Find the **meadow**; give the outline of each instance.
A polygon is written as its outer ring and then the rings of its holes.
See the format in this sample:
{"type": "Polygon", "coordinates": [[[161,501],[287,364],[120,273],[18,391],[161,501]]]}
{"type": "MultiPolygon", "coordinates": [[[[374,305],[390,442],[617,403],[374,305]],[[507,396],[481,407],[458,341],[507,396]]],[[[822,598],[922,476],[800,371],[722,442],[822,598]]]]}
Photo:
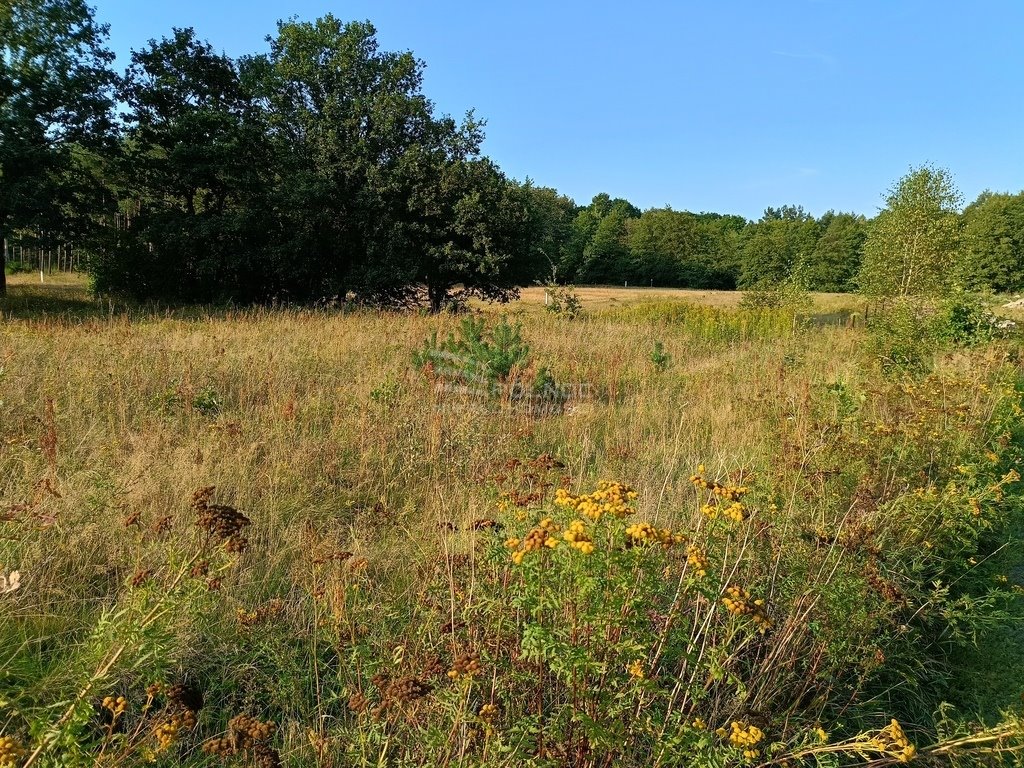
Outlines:
{"type": "MultiPolygon", "coordinates": [[[[580,288],[584,313],[573,320],[545,312],[539,288],[507,307],[479,306],[466,317],[342,309],[121,307],[91,299],[77,278],[48,283],[16,275],[0,316],[0,766],[182,765],[335,766],[751,766],[1014,765],[1024,753],[1021,529],[1021,346],[1013,336],[966,349],[936,350],[926,374],[883,374],[868,350],[862,326],[808,323],[785,310],[743,310],[735,293],[580,288]]],[[[813,311],[826,315],[860,310],[855,297],[823,293],[813,311]]]]}

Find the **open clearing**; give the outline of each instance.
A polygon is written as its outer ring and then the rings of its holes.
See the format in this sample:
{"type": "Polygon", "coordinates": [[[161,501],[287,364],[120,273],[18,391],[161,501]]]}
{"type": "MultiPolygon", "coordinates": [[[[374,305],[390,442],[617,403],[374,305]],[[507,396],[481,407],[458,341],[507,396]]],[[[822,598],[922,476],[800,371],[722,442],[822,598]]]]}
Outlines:
{"type": "MultiPolygon", "coordinates": [[[[580,288],[586,314],[571,322],[540,311],[541,289],[527,289],[517,306],[488,311],[481,344],[438,356],[427,340],[466,334],[465,318],[372,312],[246,309],[118,309],[91,302],[76,278],[42,285],[30,275],[14,277],[0,336],[0,569],[21,579],[0,601],[5,731],[71,765],[208,764],[224,732],[257,734],[235,758],[274,754],[285,765],[738,765],[810,764],[841,754],[846,765],[944,753],[932,713],[945,701],[951,718],[981,732],[979,745],[1010,744],[1020,727],[1002,715],[1017,705],[1024,682],[1015,670],[1020,502],[1013,475],[1020,468],[1020,357],[1014,340],[937,357],[929,377],[882,377],[858,327],[805,328],[783,312],[740,312],[735,293],[580,288]],[[512,347],[497,321],[503,311],[517,316],[527,351],[493,382],[465,360],[512,347]],[[1001,606],[1004,621],[987,618],[985,599],[1001,606]],[[125,718],[126,731],[109,729],[110,717],[125,718]]],[[[851,297],[821,296],[819,311],[851,309],[851,297]]]]}

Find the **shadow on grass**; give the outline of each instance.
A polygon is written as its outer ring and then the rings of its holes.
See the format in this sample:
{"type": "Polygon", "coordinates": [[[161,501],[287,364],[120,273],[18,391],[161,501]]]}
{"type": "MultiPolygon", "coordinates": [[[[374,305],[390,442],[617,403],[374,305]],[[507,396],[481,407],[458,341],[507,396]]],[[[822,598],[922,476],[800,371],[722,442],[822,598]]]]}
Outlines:
{"type": "Polygon", "coordinates": [[[0,316],[3,320],[26,319],[43,319],[59,317],[83,319],[95,318],[102,313],[109,313],[111,309],[92,297],[85,280],[33,284],[20,280],[9,278],[6,297],[0,298],[0,316]]]}
{"type": "Polygon", "coordinates": [[[965,714],[976,717],[990,727],[1000,721],[1002,711],[1019,709],[1024,699],[1024,594],[1020,594],[1024,587],[1024,513],[1018,513],[1018,518],[1011,528],[1004,547],[984,565],[982,572],[992,578],[1006,578],[1010,586],[1018,592],[1015,599],[1007,606],[1005,620],[982,634],[976,646],[964,649],[953,659],[954,665],[950,689],[952,703],[965,714]]]}
{"type": "Polygon", "coordinates": [[[11,321],[40,321],[72,324],[117,318],[139,321],[168,319],[193,322],[263,316],[284,311],[331,314],[358,311],[351,308],[331,308],[303,305],[174,304],[153,302],[139,302],[95,296],[91,291],[87,278],[81,275],[59,275],[47,282],[39,283],[24,275],[8,276],[7,296],[0,299],[0,323],[11,321]]]}

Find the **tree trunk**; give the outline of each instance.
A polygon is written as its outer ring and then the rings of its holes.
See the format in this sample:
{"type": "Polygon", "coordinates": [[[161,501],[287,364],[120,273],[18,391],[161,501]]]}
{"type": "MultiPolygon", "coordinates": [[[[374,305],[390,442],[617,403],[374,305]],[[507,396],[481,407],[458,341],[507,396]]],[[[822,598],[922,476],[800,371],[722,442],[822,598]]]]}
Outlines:
{"type": "Polygon", "coordinates": [[[443,309],[443,302],[447,292],[446,287],[435,284],[428,284],[428,295],[431,314],[437,314],[443,309]]]}
{"type": "Polygon", "coordinates": [[[0,232],[0,244],[2,244],[2,253],[0,253],[0,298],[6,297],[7,292],[6,277],[6,268],[7,242],[3,232],[0,232]]]}

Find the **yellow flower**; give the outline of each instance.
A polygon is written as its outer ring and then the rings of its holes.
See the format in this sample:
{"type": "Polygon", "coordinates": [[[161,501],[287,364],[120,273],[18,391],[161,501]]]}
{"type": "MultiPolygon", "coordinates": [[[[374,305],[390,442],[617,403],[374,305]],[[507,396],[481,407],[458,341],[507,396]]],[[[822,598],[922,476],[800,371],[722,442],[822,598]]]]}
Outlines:
{"type": "Polygon", "coordinates": [[[763,731],[756,726],[737,721],[731,722],[731,733],[729,733],[729,740],[732,745],[736,747],[744,747],[748,748],[752,747],[762,740],[764,736],[763,731]]]}
{"type": "Polygon", "coordinates": [[[637,660],[627,665],[627,671],[632,678],[639,680],[645,679],[646,675],[642,662],[637,660]]]}

